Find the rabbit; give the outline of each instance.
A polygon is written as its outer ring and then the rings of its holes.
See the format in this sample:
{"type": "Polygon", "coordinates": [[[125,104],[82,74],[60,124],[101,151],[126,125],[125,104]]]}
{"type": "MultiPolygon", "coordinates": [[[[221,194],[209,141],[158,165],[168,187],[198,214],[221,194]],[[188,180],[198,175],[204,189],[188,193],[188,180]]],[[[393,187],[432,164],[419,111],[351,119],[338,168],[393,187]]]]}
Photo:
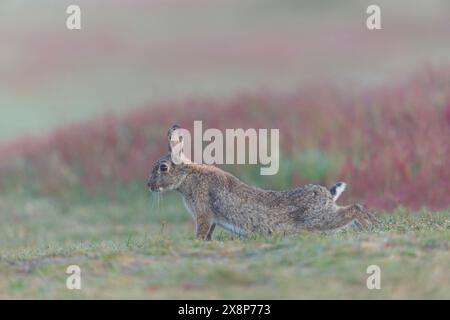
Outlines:
{"type": "Polygon", "coordinates": [[[197,164],[192,162],[182,154],[182,137],[174,134],[180,127],[176,125],[169,129],[168,135],[169,141],[169,153],[155,162],[147,186],[153,192],[164,192],[172,190],[178,191],[182,196],[186,207],[192,216],[196,226],[196,238],[202,240],[210,240],[217,225],[237,236],[244,237],[255,235],[293,234],[303,230],[314,231],[325,231],[343,227],[353,222],[362,229],[379,223],[378,219],[359,204],[344,206],[337,205],[336,201],[345,189],[347,184],[339,181],[330,189],[317,185],[310,184],[286,191],[279,191],[265,190],[247,185],[231,174],[213,165],[197,164]]]}

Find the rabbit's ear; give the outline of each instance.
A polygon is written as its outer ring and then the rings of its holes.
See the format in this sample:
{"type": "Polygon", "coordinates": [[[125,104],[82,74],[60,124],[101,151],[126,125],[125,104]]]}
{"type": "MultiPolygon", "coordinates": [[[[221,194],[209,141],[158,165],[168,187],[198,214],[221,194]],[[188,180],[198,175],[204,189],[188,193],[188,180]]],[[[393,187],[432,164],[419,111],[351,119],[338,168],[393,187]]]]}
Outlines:
{"type": "Polygon", "coordinates": [[[181,128],[179,125],[176,124],[169,128],[168,133],[168,148],[171,153],[172,151],[172,149],[177,145],[180,143],[182,143],[182,137],[179,131],[181,128]]]}
{"type": "Polygon", "coordinates": [[[175,164],[179,164],[183,163],[183,138],[180,132],[178,130],[182,128],[178,125],[174,125],[169,129],[168,134],[168,142],[169,150],[171,154],[172,160],[175,164]]]}

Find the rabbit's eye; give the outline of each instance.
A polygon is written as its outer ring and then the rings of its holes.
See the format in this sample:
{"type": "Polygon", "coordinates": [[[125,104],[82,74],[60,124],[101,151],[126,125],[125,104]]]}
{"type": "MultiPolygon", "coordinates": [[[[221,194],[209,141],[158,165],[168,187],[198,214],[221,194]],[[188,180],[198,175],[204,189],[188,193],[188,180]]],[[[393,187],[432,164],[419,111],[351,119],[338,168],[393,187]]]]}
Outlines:
{"type": "Polygon", "coordinates": [[[168,167],[167,164],[161,164],[159,168],[161,172],[166,172],[168,171],[168,167]]]}

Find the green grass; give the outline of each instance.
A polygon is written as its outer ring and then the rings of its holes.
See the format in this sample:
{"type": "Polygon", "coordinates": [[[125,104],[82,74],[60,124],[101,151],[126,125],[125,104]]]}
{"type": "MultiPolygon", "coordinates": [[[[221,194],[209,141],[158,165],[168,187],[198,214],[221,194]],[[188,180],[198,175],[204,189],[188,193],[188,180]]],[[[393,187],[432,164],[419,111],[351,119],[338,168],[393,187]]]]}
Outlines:
{"type": "Polygon", "coordinates": [[[109,203],[105,201],[75,201],[25,197],[16,194],[0,196],[0,298],[84,299],[89,298],[136,298],[140,299],[179,298],[207,299],[216,298],[284,298],[291,299],[316,298],[450,298],[450,212],[422,212],[414,215],[404,209],[383,217],[383,227],[371,232],[356,232],[352,228],[328,233],[303,233],[296,236],[267,238],[235,239],[219,229],[211,242],[196,241],[193,236],[193,226],[177,194],[168,195],[159,203],[142,193],[126,202],[109,203]],[[82,272],[82,290],[66,290],[66,268],[73,264],[80,265],[82,272]],[[368,290],[366,286],[366,268],[374,263],[381,268],[381,290],[368,290]]]}

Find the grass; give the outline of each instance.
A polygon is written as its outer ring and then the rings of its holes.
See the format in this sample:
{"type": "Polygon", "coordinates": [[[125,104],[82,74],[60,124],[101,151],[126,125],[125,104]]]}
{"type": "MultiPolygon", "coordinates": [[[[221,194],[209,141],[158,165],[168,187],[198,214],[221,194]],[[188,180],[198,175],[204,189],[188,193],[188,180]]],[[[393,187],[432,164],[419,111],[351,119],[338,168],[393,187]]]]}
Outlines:
{"type": "Polygon", "coordinates": [[[178,299],[245,298],[292,299],[315,298],[448,298],[450,294],[450,211],[431,213],[425,210],[414,215],[406,209],[400,209],[389,215],[383,215],[383,227],[371,232],[357,232],[351,228],[327,233],[303,233],[296,236],[265,238],[235,239],[219,229],[211,242],[201,242],[194,239],[193,226],[177,194],[166,195],[164,201],[151,200],[143,192],[127,202],[85,201],[68,201],[45,198],[32,198],[16,194],[4,195],[0,198],[0,298],[84,299],[97,298],[178,299]],[[82,290],[66,290],[66,268],[73,264],[79,265],[82,272],[82,290]],[[381,268],[381,290],[368,290],[366,286],[366,268],[374,263],[381,268]]]}

